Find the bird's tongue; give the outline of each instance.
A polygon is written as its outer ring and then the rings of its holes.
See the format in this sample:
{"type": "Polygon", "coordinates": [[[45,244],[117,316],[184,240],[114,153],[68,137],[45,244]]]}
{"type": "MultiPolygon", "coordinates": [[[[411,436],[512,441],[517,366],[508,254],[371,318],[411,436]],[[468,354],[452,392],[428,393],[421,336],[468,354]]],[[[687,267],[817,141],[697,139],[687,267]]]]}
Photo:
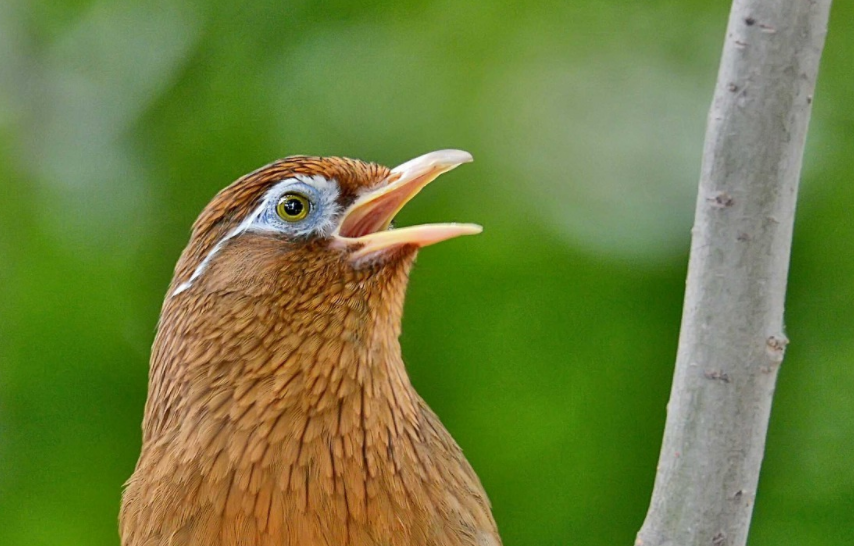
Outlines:
{"type": "Polygon", "coordinates": [[[472,161],[471,154],[458,150],[442,150],[420,156],[393,169],[385,183],[359,198],[347,211],[336,235],[340,242],[361,244],[352,257],[360,259],[387,250],[405,245],[425,246],[462,235],[480,233],[483,228],[474,224],[432,224],[389,230],[392,219],[419,191],[440,175],[464,163],[472,161]]]}

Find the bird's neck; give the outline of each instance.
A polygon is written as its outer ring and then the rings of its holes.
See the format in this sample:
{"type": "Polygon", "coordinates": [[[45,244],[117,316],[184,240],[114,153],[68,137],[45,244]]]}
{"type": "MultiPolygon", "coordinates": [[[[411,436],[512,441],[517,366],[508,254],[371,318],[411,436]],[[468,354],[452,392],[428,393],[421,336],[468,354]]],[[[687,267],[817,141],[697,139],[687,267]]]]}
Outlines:
{"type": "Polygon", "coordinates": [[[214,277],[196,293],[182,294],[165,302],[152,354],[149,394],[144,425],[145,439],[153,439],[166,431],[202,420],[220,419],[220,425],[258,424],[269,421],[309,422],[301,416],[327,415],[326,426],[336,426],[338,432],[365,425],[364,419],[377,420],[376,426],[399,428],[398,420],[417,420],[419,399],[406,374],[398,341],[409,268],[409,262],[400,267],[333,277],[304,275],[301,283],[284,282],[282,275],[264,277],[267,284],[253,282],[247,290],[220,290],[214,277]]]}

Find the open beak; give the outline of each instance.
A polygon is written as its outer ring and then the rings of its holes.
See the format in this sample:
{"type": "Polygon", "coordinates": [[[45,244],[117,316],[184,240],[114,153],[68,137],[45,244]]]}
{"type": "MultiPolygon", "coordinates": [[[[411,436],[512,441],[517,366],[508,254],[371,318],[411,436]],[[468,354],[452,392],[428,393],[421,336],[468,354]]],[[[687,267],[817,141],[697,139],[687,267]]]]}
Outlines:
{"type": "Polygon", "coordinates": [[[439,176],[463,163],[472,162],[472,157],[469,153],[458,150],[441,150],[426,154],[395,167],[385,181],[358,198],[346,212],[335,236],[338,243],[356,249],[351,252],[351,259],[361,261],[409,245],[419,248],[459,236],[478,234],[483,230],[480,225],[450,223],[421,225],[394,229],[390,229],[390,225],[396,214],[424,187],[439,176]]]}

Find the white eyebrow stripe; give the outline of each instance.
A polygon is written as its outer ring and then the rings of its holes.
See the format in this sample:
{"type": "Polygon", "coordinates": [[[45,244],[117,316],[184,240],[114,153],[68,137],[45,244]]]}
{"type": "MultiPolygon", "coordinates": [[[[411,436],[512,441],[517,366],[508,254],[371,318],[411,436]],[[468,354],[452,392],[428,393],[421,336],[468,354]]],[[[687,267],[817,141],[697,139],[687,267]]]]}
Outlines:
{"type": "Polygon", "coordinates": [[[175,296],[191,287],[193,283],[206,269],[213,258],[229,240],[244,232],[260,214],[262,212],[267,200],[265,195],[261,205],[240,224],[214,245],[203,260],[193,272],[189,279],[176,288],[172,295],[175,296]]]}
{"type": "Polygon", "coordinates": [[[319,190],[320,194],[329,196],[332,203],[338,196],[338,185],[336,180],[326,178],[320,175],[309,176],[305,175],[295,175],[295,176],[282,180],[267,191],[254,211],[250,214],[237,226],[216,243],[186,281],[180,284],[169,297],[174,297],[190,288],[196,279],[204,273],[212,260],[227,242],[246,231],[264,231],[275,232],[278,231],[271,226],[260,225],[255,223],[268,206],[271,200],[279,198],[283,186],[291,186],[295,180],[311,186],[319,190]]]}
{"type": "Polygon", "coordinates": [[[213,258],[219,251],[226,242],[238,234],[237,230],[234,230],[217,242],[211,250],[193,272],[188,280],[178,286],[171,295],[170,297],[173,297],[190,288],[195,280],[204,272],[213,258]]]}

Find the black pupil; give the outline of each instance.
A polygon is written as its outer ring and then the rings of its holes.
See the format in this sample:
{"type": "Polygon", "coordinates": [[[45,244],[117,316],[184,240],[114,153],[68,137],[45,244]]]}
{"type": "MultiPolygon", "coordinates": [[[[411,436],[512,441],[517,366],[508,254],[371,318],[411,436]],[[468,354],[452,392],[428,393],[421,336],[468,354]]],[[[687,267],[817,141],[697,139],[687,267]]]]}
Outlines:
{"type": "Polygon", "coordinates": [[[299,216],[303,212],[304,208],[304,204],[299,200],[295,198],[288,198],[283,205],[285,213],[289,216],[299,216]]]}

